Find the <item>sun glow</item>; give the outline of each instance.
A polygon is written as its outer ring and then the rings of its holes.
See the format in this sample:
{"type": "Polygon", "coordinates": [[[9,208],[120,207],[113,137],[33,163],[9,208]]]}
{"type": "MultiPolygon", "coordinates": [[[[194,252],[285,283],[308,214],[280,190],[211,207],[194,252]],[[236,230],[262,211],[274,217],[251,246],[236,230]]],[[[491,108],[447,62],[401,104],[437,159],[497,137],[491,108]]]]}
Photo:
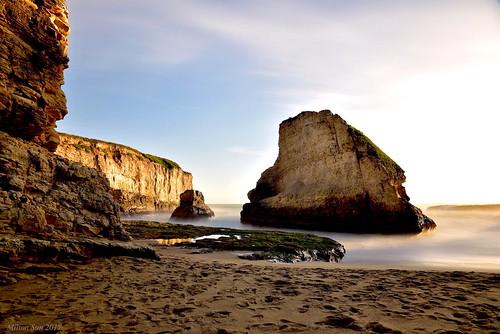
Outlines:
{"type": "Polygon", "coordinates": [[[355,126],[362,129],[385,151],[407,171],[407,190],[415,202],[458,203],[498,203],[499,178],[492,178],[497,172],[500,162],[500,156],[492,151],[492,145],[498,142],[498,124],[500,124],[500,101],[497,90],[500,85],[500,64],[485,64],[480,66],[472,66],[435,72],[422,73],[409,77],[402,77],[390,84],[374,99],[337,94],[325,94],[313,97],[310,102],[297,105],[290,105],[287,109],[288,116],[295,115],[298,110],[317,110],[329,108],[344,117],[355,126]]]}

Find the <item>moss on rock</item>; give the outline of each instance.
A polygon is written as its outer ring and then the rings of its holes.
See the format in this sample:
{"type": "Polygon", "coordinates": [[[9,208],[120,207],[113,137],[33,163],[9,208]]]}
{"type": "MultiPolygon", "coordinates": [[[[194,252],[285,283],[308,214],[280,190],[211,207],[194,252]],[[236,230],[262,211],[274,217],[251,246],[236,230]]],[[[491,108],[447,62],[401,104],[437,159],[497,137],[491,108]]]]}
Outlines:
{"type": "Polygon", "coordinates": [[[350,125],[347,126],[352,133],[360,142],[362,144],[368,148],[368,153],[372,155],[376,158],[380,159],[385,166],[386,167],[391,170],[398,173],[404,173],[401,167],[392,159],[381,149],[367,136],[361,131],[350,125]]]}
{"type": "Polygon", "coordinates": [[[138,150],[125,145],[85,137],[71,134],[63,133],[59,134],[72,138],[76,139],[82,142],[89,143],[89,145],[80,144],[73,144],[74,147],[79,150],[84,150],[90,152],[91,148],[90,145],[103,144],[113,145],[130,151],[151,161],[160,165],[166,169],[181,168],[177,162],[161,157],[149,154],[143,153],[138,150]]]}
{"type": "Polygon", "coordinates": [[[266,258],[274,258],[287,259],[307,254],[319,255],[320,260],[338,262],[343,258],[345,251],[344,247],[334,239],[309,234],[273,231],[251,230],[241,230],[224,228],[144,221],[124,221],[123,224],[126,230],[136,239],[193,239],[211,235],[221,235],[225,236],[214,240],[209,238],[198,240],[194,243],[187,242],[179,245],[196,248],[204,248],[212,250],[234,250],[258,252],[267,254],[266,258]]]}

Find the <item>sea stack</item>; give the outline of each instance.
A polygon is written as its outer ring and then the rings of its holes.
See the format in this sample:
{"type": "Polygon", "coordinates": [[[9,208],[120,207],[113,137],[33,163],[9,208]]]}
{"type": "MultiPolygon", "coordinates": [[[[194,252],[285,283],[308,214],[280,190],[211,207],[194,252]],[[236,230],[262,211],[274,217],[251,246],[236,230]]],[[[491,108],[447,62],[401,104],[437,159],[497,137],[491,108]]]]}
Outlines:
{"type": "Polygon", "coordinates": [[[248,193],[249,203],[245,204],[241,213],[241,222],[275,226],[332,231],[362,233],[416,233],[435,228],[436,224],[419,209],[412,205],[403,185],[406,179],[404,172],[397,164],[361,132],[348,124],[339,116],[328,110],[317,112],[306,111],[281,123],[279,133],[279,154],[274,166],[264,171],[255,188],[248,193]]]}
{"type": "Polygon", "coordinates": [[[195,190],[188,190],[181,194],[180,199],[180,205],[176,208],[172,214],[171,219],[176,220],[197,219],[214,217],[215,213],[205,204],[204,199],[202,192],[195,190]]]}

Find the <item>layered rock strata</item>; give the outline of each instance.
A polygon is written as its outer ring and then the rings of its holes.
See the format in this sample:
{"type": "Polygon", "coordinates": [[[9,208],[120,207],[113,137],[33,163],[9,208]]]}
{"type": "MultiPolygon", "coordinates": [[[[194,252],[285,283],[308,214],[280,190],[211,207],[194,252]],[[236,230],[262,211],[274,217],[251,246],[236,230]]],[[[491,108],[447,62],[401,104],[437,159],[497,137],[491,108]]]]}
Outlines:
{"type": "Polygon", "coordinates": [[[118,207],[113,199],[109,185],[104,176],[99,171],[72,162],[49,152],[43,148],[28,142],[12,137],[0,131],[0,228],[3,233],[10,233],[22,232],[41,237],[54,238],[58,239],[77,234],[81,234],[92,237],[97,236],[125,240],[129,238],[123,228],[118,217],[118,207]]]}
{"type": "Polygon", "coordinates": [[[188,190],[181,194],[180,199],[180,205],[176,208],[172,214],[171,219],[175,220],[192,219],[209,218],[215,215],[208,205],[205,204],[204,198],[203,194],[199,191],[195,190],[188,190]]]}
{"type": "Polygon", "coordinates": [[[115,198],[120,205],[121,211],[128,212],[158,210],[174,210],[179,204],[180,195],[185,191],[193,187],[191,174],[182,170],[180,166],[174,162],[166,159],[142,153],[134,149],[122,145],[60,133],[60,144],[57,149],[56,154],[78,163],[101,171],[107,178],[114,193],[115,198]]]}
{"type": "Polygon", "coordinates": [[[18,268],[23,268],[23,262],[27,259],[32,263],[46,262],[58,263],[56,262],[72,261],[76,262],[87,261],[92,258],[99,257],[126,256],[146,258],[149,259],[159,259],[157,253],[151,248],[138,244],[86,238],[80,238],[60,240],[45,240],[36,238],[24,237],[13,238],[3,237],[0,234],[0,263],[18,268]]]}
{"type": "Polygon", "coordinates": [[[0,6],[0,130],[15,136],[38,143],[52,151],[56,149],[58,141],[57,134],[54,130],[56,121],[60,120],[67,114],[66,99],[61,87],[64,82],[63,72],[68,63],[67,53],[69,28],[67,7],[64,0],[49,0],[41,1],[19,0],[1,0],[0,6]]]}
{"type": "Polygon", "coordinates": [[[67,112],[65,95],[61,89],[63,82],[63,72],[68,62],[67,54],[69,27],[65,0],[32,1],[28,0],[1,0],[0,5],[0,261],[1,266],[28,261],[56,261],[67,258],[74,259],[87,259],[93,256],[122,255],[132,255],[144,257],[156,257],[140,246],[123,247],[105,239],[130,240],[129,235],[123,228],[119,219],[119,208],[115,203],[108,181],[99,171],[70,161],[54,154],[59,141],[55,128],[56,121],[62,119],[67,112]]]}
{"type": "Polygon", "coordinates": [[[398,165],[361,132],[348,124],[339,116],[327,110],[319,112],[304,112],[281,123],[279,133],[279,155],[274,165],[263,173],[255,188],[248,193],[249,203],[245,204],[241,213],[241,218],[244,222],[277,226],[347,232],[390,233],[415,233],[434,228],[436,224],[410,203],[403,184],[406,180],[404,172],[398,165]]]}

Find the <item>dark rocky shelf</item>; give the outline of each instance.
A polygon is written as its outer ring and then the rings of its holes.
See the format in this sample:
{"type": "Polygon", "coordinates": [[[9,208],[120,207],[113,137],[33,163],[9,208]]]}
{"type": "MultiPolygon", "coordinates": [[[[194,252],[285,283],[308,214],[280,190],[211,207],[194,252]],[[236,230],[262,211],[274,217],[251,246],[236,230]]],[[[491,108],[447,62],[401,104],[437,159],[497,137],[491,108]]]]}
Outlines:
{"type": "Polygon", "coordinates": [[[317,236],[310,234],[270,231],[240,230],[234,229],[167,223],[140,221],[125,221],[124,226],[134,239],[154,239],[162,243],[211,251],[244,251],[252,252],[241,257],[252,260],[260,260],[264,259],[290,263],[308,261],[340,262],[345,254],[345,248],[338,242],[329,238],[317,236]]]}

